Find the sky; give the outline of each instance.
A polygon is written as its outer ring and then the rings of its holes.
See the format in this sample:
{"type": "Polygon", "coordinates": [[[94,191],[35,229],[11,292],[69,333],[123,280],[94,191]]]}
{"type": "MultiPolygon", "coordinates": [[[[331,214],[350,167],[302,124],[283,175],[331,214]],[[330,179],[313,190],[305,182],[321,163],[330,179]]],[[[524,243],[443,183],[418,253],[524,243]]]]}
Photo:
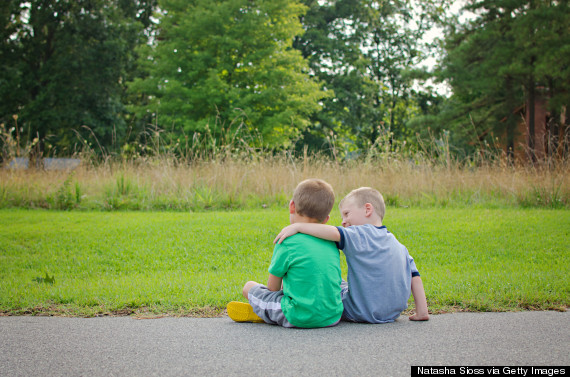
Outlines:
{"type": "MultiPolygon", "coordinates": [[[[448,12],[451,15],[459,15],[459,20],[462,22],[466,22],[475,17],[475,14],[467,11],[462,11],[463,6],[469,1],[466,0],[455,0],[451,6],[448,12]]],[[[430,43],[437,39],[443,39],[444,36],[442,27],[434,27],[424,35],[423,42],[430,43]]],[[[444,83],[435,84],[432,80],[428,80],[428,85],[432,86],[438,94],[448,96],[452,94],[450,87],[444,83]]],[[[427,67],[429,70],[433,70],[437,63],[438,58],[429,56],[417,65],[421,67],[427,67]]]]}

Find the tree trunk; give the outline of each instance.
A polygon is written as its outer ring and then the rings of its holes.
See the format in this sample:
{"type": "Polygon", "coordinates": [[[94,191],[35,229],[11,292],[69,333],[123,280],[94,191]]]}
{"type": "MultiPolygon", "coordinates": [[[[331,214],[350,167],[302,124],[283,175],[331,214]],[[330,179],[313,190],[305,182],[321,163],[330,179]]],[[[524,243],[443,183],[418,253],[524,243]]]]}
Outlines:
{"type": "Polygon", "coordinates": [[[536,88],[535,87],[534,76],[535,75],[531,74],[529,79],[528,88],[527,108],[528,114],[528,142],[529,154],[531,162],[536,162],[535,139],[535,92],[536,88]]]}
{"type": "MultiPolygon", "coordinates": [[[[550,118],[547,127],[549,129],[548,136],[548,156],[555,156],[560,142],[559,136],[560,132],[560,128],[561,115],[559,112],[559,108],[552,106],[550,110],[550,118]]],[[[553,79],[549,79],[549,98],[552,99],[555,95],[555,91],[553,79]]],[[[556,158],[553,159],[556,160],[556,158]]]]}
{"type": "Polygon", "coordinates": [[[506,101],[506,110],[508,111],[507,115],[506,124],[506,145],[507,149],[506,151],[509,163],[514,163],[514,146],[516,123],[516,118],[514,113],[516,106],[513,88],[513,81],[512,77],[508,76],[505,84],[507,96],[506,101]]]}

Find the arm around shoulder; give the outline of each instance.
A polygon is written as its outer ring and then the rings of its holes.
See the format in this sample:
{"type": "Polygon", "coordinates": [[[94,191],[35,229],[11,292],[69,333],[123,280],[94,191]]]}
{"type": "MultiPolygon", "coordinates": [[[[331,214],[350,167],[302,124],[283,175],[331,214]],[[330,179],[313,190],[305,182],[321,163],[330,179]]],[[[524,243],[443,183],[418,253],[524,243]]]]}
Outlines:
{"type": "Polygon", "coordinates": [[[313,236],[319,238],[332,241],[339,242],[340,240],[340,233],[338,229],[334,226],[324,224],[310,223],[294,223],[282,229],[275,239],[273,243],[281,243],[284,239],[293,235],[297,233],[301,233],[313,236]]]}
{"type": "Polygon", "coordinates": [[[414,321],[425,321],[429,320],[429,316],[428,312],[427,301],[422,281],[420,276],[416,276],[412,278],[411,289],[415,304],[416,309],[416,313],[408,318],[411,320],[414,321]]]}

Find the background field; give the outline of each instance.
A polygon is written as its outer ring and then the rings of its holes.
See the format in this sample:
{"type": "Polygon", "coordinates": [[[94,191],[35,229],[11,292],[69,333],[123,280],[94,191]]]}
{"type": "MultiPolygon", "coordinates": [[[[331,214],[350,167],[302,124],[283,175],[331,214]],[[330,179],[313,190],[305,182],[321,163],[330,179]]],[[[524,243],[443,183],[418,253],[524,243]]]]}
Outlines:
{"type": "MultiPolygon", "coordinates": [[[[189,213],[177,212],[78,212],[9,209],[0,211],[0,310],[2,314],[47,314],[88,316],[105,314],[174,315],[215,315],[220,313],[228,301],[241,299],[240,290],[246,280],[266,281],[274,236],[289,220],[283,208],[258,210],[189,213]]],[[[388,208],[385,224],[409,249],[421,272],[431,312],[462,310],[495,311],[530,309],[565,310],[570,303],[568,258],[570,254],[570,212],[566,210],[500,208],[492,209],[450,208],[388,208]]],[[[340,223],[336,209],[330,224],[340,223]]],[[[343,276],[347,270],[343,261],[343,276]]]]}
{"type": "Polygon", "coordinates": [[[296,185],[303,179],[314,177],[321,178],[332,184],[339,199],[358,186],[371,186],[382,192],[388,205],[394,207],[465,207],[570,208],[570,163],[549,161],[534,166],[510,165],[500,158],[477,161],[456,161],[445,156],[425,156],[420,153],[407,156],[388,152],[370,158],[348,161],[337,160],[315,155],[302,156],[285,153],[274,156],[260,153],[228,156],[222,153],[195,161],[182,160],[166,155],[153,159],[141,159],[130,161],[113,160],[95,163],[83,159],[80,168],[73,171],[16,170],[0,169],[0,208],[26,208],[98,210],[159,210],[190,211],[240,209],[279,208],[286,204],[296,185]]]}

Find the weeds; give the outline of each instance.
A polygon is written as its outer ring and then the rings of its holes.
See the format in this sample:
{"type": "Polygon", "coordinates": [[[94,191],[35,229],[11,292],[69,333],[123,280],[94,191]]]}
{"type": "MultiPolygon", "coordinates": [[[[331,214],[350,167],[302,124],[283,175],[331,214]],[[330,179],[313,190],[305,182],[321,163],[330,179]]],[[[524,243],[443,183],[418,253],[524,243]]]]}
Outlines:
{"type": "MultiPolygon", "coordinates": [[[[283,150],[265,150],[260,136],[247,129],[239,118],[227,126],[217,124],[201,133],[177,137],[152,125],[133,141],[117,149],[119,154],[108,151],[96,141],[81,139],[82,149],[75,154],[84,161],[72,174],[39,169],[21,170],[0,169],[0,207],[119,210],[190,210],[194,211],[284,206],[298,182],[309,177],[319,177],[330,182],[339,198],[357,186],[372,186],[381,191],[390,206],[506,206],[538,208],[568,208],[570,204],[570,162],[564,153],[557,159],[552,157],[534,165],[515,164],[509,161],[505,153],[496,145],[480,144],[478,152],[460,159],[449,143],[449,135],[445,133],[438,136],[432,134],[428,140],[418,140],[414,146],[394,140],[390,129],[379,128],[376,141],[358,155],[347,151],[333,134],[329,138],[329,153],[310,153],[306,147],[299,150],[293,145],[283,150]]],[[[2,126],[3,158],[15,155],[18,135],[2,126]]]]}
{"type": "Polygon", "coordinates": [[[120,196],[129,196],[134,190],[134,186],[130,179],[127,176],[126,178],[124,173],[120,173],[117,178],[116,181],[116,188],[115,193],[120,196]]]}
{"type": "Polygon", "coordinates": [[[64,181],[59,189],[52,195],[48,195],[45,200],[54,208],[61,210],[70,210],[77,206],[81,203],[82,196],[81,195],[81,188],[78,182],[72,185],[74,174],[72,171],[64,181]]]}
{"type": "Polygon", "coordinates": [[[54,285],[55,281],[55,276],[49,276],[48,272],[46,272],[44,277],[37,277],[32,280],[38,283],[42,283],[52,285],[54,285]]]}
{"type": "Polygon", "coordinates": [[[30,135],[24,137],[23,132],[24,130],[18,124],[18,116],[13,114],[14,126],[8,129],[4,123],[0,123],[0,164],[9,162],[15,158],[22,157],[28,157],[32,160],[34,160],[32,166],[36,166],[37,159],[41,160],[42,154],[39,147],[40,142],[39,137],[31,138],[30,135]]]}
{"type": "Polygon", "coordinates": [[[524,197],[519,200],[522,207],[543,207],[557,209],[564,208],[565,206],[564,198],[562,194],[562,183],[558,184],[553,184],[548,187],[542,187],[536,186],[524,197]]]}
{"type": "Polygon", "coordinates": [[[286,205],[294,188],[299,181],[311,177],[318,177],[331,182],[339,198],[358,186],[373,186],[383,193],[390,206],[463,206],[467,205],[494,206],[511,206],[528,208],[568,208],[570,204],[570,175],[567,168],[549,169],[490,166],[473,169],[456,166],[452,168],[409,163],[399,160],[383,164],[371,162],[358,164],[353,162],[338,165],[320,156],[311,157],[306,160],[276,156],[261,158],[254,162],[229,160],[221,162],[205,161],[190,165],[172,164],[167,161],[106,163],[100,166],[80,166],[73,173],[0,169],[0,207],[10,207],[71,209],[192,210],[251,208],[286,205]]]}

